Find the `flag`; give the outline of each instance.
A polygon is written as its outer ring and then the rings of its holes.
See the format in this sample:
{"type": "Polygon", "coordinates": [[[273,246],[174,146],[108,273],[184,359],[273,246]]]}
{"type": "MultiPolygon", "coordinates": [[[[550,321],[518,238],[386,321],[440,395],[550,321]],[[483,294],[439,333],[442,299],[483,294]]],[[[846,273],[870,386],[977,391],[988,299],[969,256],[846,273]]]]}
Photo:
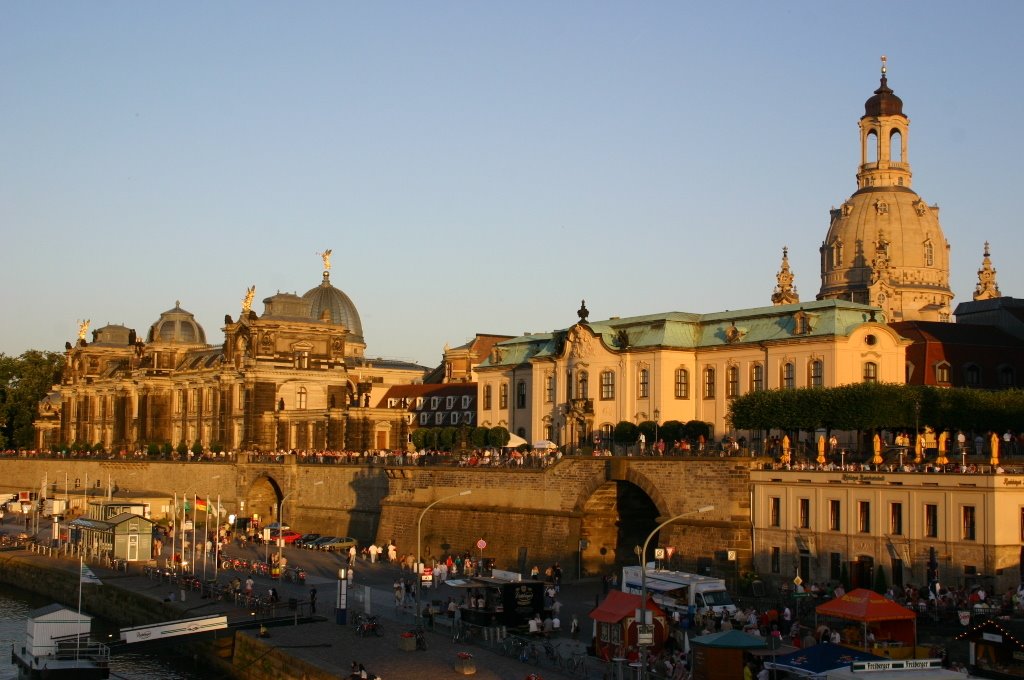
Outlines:
{"type": "Polygon", "coordinates": [[[208,512],[208,501],[204,500],[198,497],[195,501],[195,509],[199,511],[208,512]]]}
{"type": "Polygon", "coordinates": [[[82,562],[80,572],[80,582],[97,585],[102,585],[101,581],[84,562],[82,562]]]}

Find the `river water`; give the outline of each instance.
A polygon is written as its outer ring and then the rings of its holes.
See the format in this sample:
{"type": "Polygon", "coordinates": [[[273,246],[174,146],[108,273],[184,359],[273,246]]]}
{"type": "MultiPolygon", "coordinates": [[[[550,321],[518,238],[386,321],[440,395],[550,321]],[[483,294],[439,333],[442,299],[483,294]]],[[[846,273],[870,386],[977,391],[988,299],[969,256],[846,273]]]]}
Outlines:
{"type": "MultiPolygon", "coordinates": [[[[163,650],[144,654],[128,653],[114,655],[111,660],[111,678],[118,680],[210,680],[221,676],[208,669],[198,667],[189,656],[172,647],[163,650]]],[[[52,603],[51,599],[5,585],[0,583],[0,656],[0,680],[17,679],[17,667],[11,663],[9,653],[12,643],[20,646],[25,643],[26,623],[29,612],[52,603]]],[[[110,622],[94,619],[92,625],[92,638],[99,640],[108,635],[113,635],[116,639],[117,626],[110,622]]]]}

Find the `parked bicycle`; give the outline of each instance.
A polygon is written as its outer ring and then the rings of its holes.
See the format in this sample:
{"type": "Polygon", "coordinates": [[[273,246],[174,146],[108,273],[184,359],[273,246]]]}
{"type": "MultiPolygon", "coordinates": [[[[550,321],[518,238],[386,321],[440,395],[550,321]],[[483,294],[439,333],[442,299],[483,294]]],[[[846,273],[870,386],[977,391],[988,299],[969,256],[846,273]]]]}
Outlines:
{"type": "Polygon", "coordinates": [[[377,617],[370,615],[361,615],[358,616],[356,626],[356,634],[362,637],[366,637],[372,634],[378,637],[383,637],[384,633],[383,625],[378,621],[377,617]]]}

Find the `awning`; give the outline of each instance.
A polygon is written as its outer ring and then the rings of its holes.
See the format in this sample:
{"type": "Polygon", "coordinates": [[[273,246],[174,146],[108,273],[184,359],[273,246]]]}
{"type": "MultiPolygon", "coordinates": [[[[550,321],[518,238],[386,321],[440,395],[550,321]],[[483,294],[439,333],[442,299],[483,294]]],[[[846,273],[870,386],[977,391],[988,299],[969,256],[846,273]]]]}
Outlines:
{"type": "Polygon", "coordinates": [[[798,533],[795,537],[795,541],[799,552],[808,553],[811,558],[816,558],[815,541],[815,537],[812,535],[805,536],[798,533]]]}
{"type": "Polygon", "coordinates": [[[523,445],[527,445],[527,441],[523,438],[513,433],[510,433],[508,442],[505,444],[505,448],[516,448],[523,445]]]}

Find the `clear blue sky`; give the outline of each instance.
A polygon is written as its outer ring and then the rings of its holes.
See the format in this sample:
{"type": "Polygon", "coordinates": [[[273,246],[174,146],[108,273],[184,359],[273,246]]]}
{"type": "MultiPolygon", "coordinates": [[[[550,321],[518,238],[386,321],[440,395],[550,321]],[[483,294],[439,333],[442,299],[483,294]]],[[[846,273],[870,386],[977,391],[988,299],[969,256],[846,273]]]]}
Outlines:
{"type": "Polygon", "coordinates": [[[708,312],[768,305],[784,244],[788,246],[800,296],[812,300],[820,285],[818,248],[828,228],[828,211],[854,192],[862,104],[878,85],[879,55],[889,56],[889,81],[911,119],[909,158],[918,194],[941,207],[940,219],[951,247],[955,303],[971,299],[985,239],[991,241],[1002,293],[1024,298],[1019,193],[1024,185],[1022,2],[907,2],[882,4],[815,2],[362,2],[0,3],[0,183],[2,352],[13,356],[27,349],[59,350],[77,335],[77,319],[124,324],[142,333],[177,300],[204,325],[210,342],[220,343],[223,315],[237,316],[247,285],[256,284],[256,304],[279,290],[302,293],[320,282],[319,250],[333,248],[332,282],[351,296],[361,315],[369,354],[437,364],[445,343],[461,344],[477,332],[515,334],[567,327],[584,297],[593,319],[670,311],[708,312]]]}

